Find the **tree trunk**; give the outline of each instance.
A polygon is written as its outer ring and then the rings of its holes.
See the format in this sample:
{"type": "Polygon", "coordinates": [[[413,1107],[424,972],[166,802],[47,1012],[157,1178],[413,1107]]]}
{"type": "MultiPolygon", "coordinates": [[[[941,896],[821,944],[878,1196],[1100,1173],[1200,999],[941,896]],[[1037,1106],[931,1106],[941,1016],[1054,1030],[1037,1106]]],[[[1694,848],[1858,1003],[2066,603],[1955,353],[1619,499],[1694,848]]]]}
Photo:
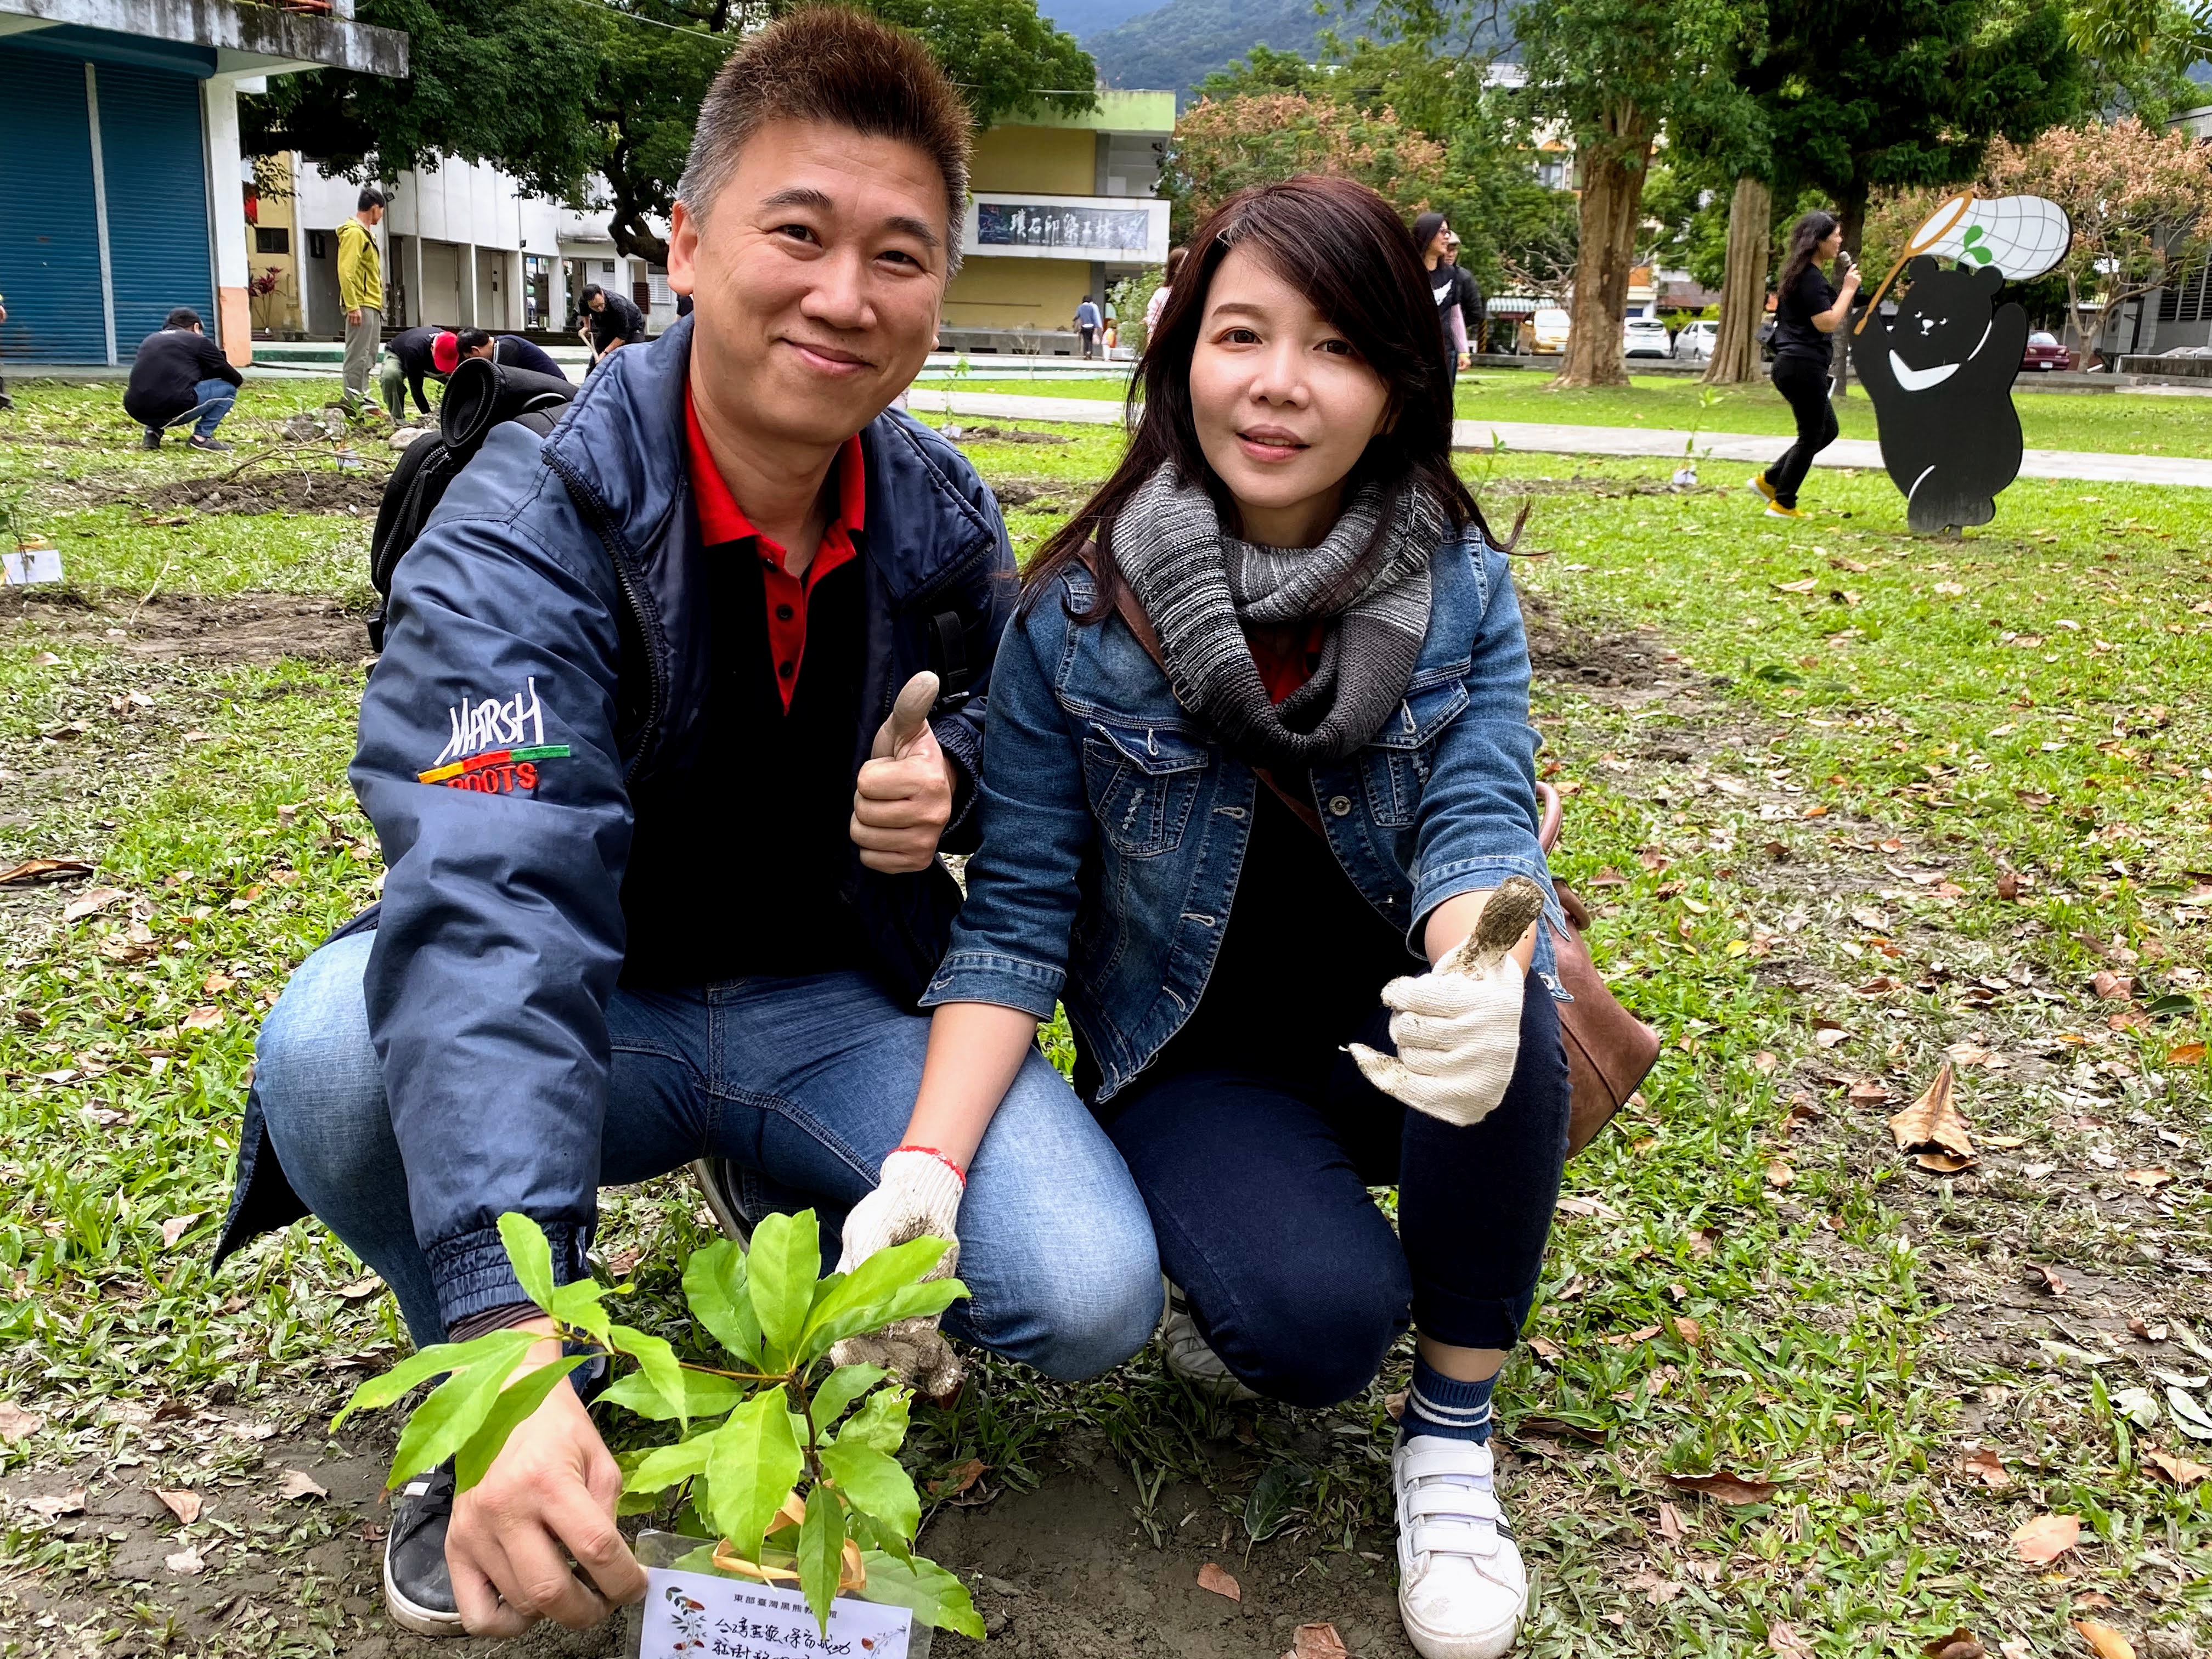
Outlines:
{"type": "Polygon", "coordinates": [[[1748,383],[1760,378],[1761,362],[1755,336],[1764,314],[1771,236],[1772,191],[1768,183],[1747,173],[1737,178],[1730,204],[1725,268],[1717,337],[1704,379],[1708,385],[1731,386],[1748,383]]]}
{"type": "MultiPolygon", "coordinates": [[[[1860,252],[1869,199],[1869,186],[1863,181],[1855,183],[1841,204],[1838,218],[1843,237],[1843,249],[1856,259],[1860,252]]],[[[1838,400],[1849,396],[1850,374],[1850,350],[1856,319],[1848,319],[1834,335],[1834,356],[1832,398],[1838,400]]]]}
{"type": "Polygon", "coordinates": [[[1565,388],[1627,385],[1623,355],[1623,329],[1627,285],[1651,144],[1650,135],[1611,137],[1584,151],[1578,256],[1570,308],[1570,334],[1561,372],[1553,384],[1565,388]]]}

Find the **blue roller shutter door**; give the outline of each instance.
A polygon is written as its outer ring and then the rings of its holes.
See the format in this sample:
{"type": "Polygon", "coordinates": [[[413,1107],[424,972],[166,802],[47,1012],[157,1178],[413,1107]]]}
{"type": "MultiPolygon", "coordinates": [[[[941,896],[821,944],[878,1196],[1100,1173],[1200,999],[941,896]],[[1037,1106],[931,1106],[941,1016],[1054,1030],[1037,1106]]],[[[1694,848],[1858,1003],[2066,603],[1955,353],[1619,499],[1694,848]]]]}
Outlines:
{"type": "Polygon", "coordinates": [[[160,329],[168,312],[179,305],[195,308],[212,336],[217,322],[210,265],[206,174],[199,83],[188,76],[103,62],[96,69],[118,349],[127,362],[142,337],[160,329]]]}
{"type": "Polygon", "coordinates": [[[0,330],[0,358],[58,362],[105,362],[107,356],[85,65],[79,60],[0,46],[0,85],[7,88],[6,114],[0,118],[0,295],[4,295],[9,317],[0,330]]]}

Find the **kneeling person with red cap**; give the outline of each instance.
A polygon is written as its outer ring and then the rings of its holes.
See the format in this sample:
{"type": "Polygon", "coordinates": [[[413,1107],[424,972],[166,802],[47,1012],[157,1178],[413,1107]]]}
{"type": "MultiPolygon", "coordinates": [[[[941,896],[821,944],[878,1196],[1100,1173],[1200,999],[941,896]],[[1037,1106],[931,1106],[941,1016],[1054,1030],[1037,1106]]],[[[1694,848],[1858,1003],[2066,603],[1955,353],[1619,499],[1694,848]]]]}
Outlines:
{"type": "Polygon", "coordinates": [[[494,336],[481,329],[446,329],[426,325],[404,330],[388,341],[380,379],[383,401],[395,421],[405,418],[405,398],[410,392],[418,413],[431,412],[423,382],[433,378],[442,384],[465,357],[487,357],[501,364],[566,380],[557,362],[542,349],[517,335],[494,336]]]}

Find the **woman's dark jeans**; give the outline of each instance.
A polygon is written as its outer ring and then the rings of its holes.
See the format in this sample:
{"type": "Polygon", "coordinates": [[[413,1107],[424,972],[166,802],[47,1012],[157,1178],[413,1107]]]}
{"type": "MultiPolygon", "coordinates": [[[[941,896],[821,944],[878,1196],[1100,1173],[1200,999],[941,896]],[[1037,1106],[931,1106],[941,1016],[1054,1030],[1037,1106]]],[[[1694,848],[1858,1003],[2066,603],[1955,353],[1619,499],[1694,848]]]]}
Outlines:
{"type": "MultiPolygon", "coordinates": [[[[1326,1078],[1288,1081],[1263,1071],[1206,1070],[1139,1080],[1105,1108],[1108,1133],[1126,1159],[1152,1218],[1164,1270],[1185,1291],[1200,1330],[1238,1379],[1264,1395],[1304,1407],[1333,1404],[1364,1389],[1409,1319],[1437,1340],[1464,1347],[1510,1348],[1533,1303],[1564,1165],[1569,1121],[1569,1084],[1556,1007],[1542,980],[1531,974],[1524,994],[1518,1065],[1502,1103],[1478,1124],[1460,1128],[1407,1108],[1371,1086],[1342,1053],[1326,1078]],[[1396,1232],[1367,1188],[1395,1183],[1400,1190],[1396,1232]]],[[[1387,1012],[1379,1011],[1360,1038],[1388,1050],[1387,1012]]]]}
{"type": "Polygon", "coordinates": [[[1836,439],[1839,425],[1829,398],[1830,371],[1826,364],[1793,356],[1778,356],[1771,369],[1771,383],[1790,405],[1797,425],[1797,441],[1765,474],[1780,505],[1795,507],[1799,489],[1817,454],[1836,439]]]}

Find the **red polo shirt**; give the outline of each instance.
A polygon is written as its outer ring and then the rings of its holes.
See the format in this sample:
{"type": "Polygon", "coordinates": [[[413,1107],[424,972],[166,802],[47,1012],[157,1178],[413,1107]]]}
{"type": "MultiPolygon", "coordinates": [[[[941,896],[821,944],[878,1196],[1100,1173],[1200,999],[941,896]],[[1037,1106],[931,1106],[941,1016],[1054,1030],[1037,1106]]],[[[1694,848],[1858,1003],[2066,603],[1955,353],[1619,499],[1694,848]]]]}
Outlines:
{"type": "Polygon", "coordinates": [[[803,576],[792,576],[786,568],[787,550],[757,531],[739,507],[714,459],[699,422],[693,398],[687,386],[686,418],[690,477],[704,544],[710,547],[750,540],[761,562],[769,645],[785,714],[789,714],[805,653],[809,598],[820,580],[856,556],[854,533],[865,526],[865,463],[858,434],[847,440],[837,459],[838,514],[825,530],[815,556],[803,576]]]}

